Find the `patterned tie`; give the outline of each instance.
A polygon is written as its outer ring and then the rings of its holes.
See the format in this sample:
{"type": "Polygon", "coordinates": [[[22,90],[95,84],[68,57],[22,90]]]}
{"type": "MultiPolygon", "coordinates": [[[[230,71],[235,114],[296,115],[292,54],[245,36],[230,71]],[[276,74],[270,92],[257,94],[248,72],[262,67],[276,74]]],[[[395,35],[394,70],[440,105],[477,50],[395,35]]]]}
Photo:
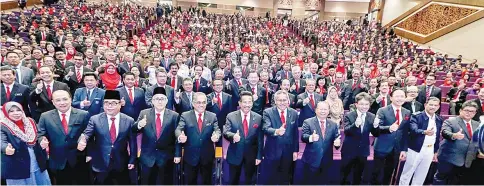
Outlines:
{"type": "Polygon", "coordinates": [[[217,103],[219,107],[220,111],[222,108],[222,104],[221,100],[220,93],[217,93],[216,97],[217,95],[217,103]]]}
{"type": "Polygon", "coordinates": [[[400,110],[398,109],[396,109],[396,111],[395,115],[396,121],[399,126],[400,123],[400,110]]]}
{"type": "Polygon", "coordinates": [[[133,104],[134,100],[132,92],[132,88],[130,88],[128,89],[129,97],[131,104],[133,104]]]}
{"type": "Polygon", "coordinates": [[[283,127],[286,128],[286,120],[284,115],[284,111],[283,109],[280,113],[280,117],[281,121],[283,127]]]}
{"type": "Polygon", "coordinates": [[[255,96],[255,93],[256,95],[255,88],[252,88],[252,92],[255,96]]]}
{"type": "Polygon", "coordinates": [[[162,130],[162,124],[160,116],[160,113],[155,114],[157,115],[156,120],[156,132],[157,138],[159,138],[161,134],[162,130]]]}
{"type": "Polygon", "coordinates": [[[114,117],[109,118],[111,119],[110,135],[111,141],[114,145],[114,143],[116,139],[116,131],[115,120],[116,118],[114,117]]]}
{"type": "Polygon", "coordinates": [[[80,72],[80,69],[77,69],[76,75],[78,82],[81,82],[82,78],[82,76],[80,72]]]}
{"type": "Polygon", "coordinates": [[[473,132],[471,128],[471,126],[469,122],[467,122],[466,125],[467,131],[468,129],[469,136],[470,138],[468,139],[472,139],[473,133],[471,132],[473,132]]]}
{"type": "Polygon", "coordinates": [[[243,127],[245,137],[247,137],[248,133],[248,127],[247,114],[244,114],[243,127]]]}
{"type": "Polygon", "coordinates": [[[60,114],[62,115],[62,118],[61,123],[63,127],[65,135],[66,134],[68,134],[68,127],[67,123],[66,114],[64,113],[60,114]]]}
{"type": "Polygon", "coordinates": [[[5,86],[6,88],[6,100],[9,101],[10,101],[10,93],[11,95],[10,87],[9,86],[5,86]]]}
{"type": "Polygon", "coordinates": [[[201,133],[203,124],[202,117],[202,113],[199,113],[198,116],[198,120],[197,121],[199,130],[201,133]]]}
{"type": "Polygon", "coordinates": [[[428,100],[430,96],[431,90],[431,86],[427,86],[426,89],[426,100],[428,100]]]}
{"type": "Polygon", "coordinates": [[[313,94],[311,94],[310,97],[310,102],[312,107],[315,108],[315,102],[313,96],[313,94]]]}
{"type": "Polygon", "coordinates": [[[325,136],[325,120],[321,120],[320,123],[321,131],[322,135],[321,135],[324,140],[325,136]]]}
{"type": "Polygon", "coordinates": [[[52,91],[50,87],[50,85],[45,86],[48,87],[46,88],[47,92],[47,93],[49,100],[52,100],[52,91]]]}

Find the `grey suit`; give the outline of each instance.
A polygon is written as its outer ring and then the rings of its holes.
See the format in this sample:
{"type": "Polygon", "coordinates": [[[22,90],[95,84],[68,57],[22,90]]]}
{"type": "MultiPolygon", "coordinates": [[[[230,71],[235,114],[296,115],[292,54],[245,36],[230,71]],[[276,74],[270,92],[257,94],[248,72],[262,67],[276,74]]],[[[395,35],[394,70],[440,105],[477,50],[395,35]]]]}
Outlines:
{"type": "Polygon", "coordinates": [[[20,83],[18,79],[17,81],[18,83],[29,86],[32,84],[32,81],[34,77],[34,73],[33,73],[32,69],[26,68],[28,67],[20,66],[19,68],[17,67],[11,66],[12,68],[16,68],[18,69],[13,69],[16,70],[18,72],[20,69],[20,83]]]}
{"type": "MultiPolygon", "coordinates": [[[[441,143],[438,153],[438,159],[439,163],[437,172],[434,177],[434,185],[453,184],[470,184],[465,182],[465,179],[461,180],[455,178],[461,177],[463,173],[470,173],[466,170],[470,168],[473,161],[476,157],[477,151],[477,143],[473,142],[471,138],[471,135],[468,131],[465,121],[460,117],[453,117],[444,121],[441,132],[444,139],[441,143]],[[465,135],[463,139],[459,140],[453,138],[453,134],[461,130],[464,135],[465,135]]],[[[478,128],[479,123],[471,119],[470,124],[474,130],[478,128]]]]}

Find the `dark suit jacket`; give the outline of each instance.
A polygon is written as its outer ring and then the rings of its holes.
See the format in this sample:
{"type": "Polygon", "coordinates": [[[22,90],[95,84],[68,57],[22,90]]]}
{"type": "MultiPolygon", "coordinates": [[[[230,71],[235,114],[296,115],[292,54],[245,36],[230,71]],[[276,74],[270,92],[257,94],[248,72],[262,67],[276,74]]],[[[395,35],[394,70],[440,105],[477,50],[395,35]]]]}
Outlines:
{"type": "MultiPolygon", "coordinates": [[[[376,93],[373,97],[373,100],[371,105],[370,108],[369,112],[374,113],[372,114],[376,114],[379,108],[380,108],[384,107],[382,103],[383,102],[377,102],[376,99],[377,98],[380,96],[380,93],[376,93]]],[[[391,104],[391,102],[389,94],[387,94],[386,99],[386,104],[387,106],[391,104]]]]}
{"type": "Polygon", "coordinates": [[[227,163],[234,165],[240,165],[244,159],[249,163],[254,162],[255,164],[255,159],[262,160],[262,151],[264,140],[262,129],[262,117],[258,114],[252,111],[250,113],[250,121],[248,121],[248,133],[246,137],[244,134],[245,131],[243,125],[242,114],[240,110],[229,113],[227,116],[227,119],[224,125],[223,134],[225,139],[231,142],[227,150],[227,163]],[[240,141],[236,143],[232,143],[233,141],[233,137],[237,131],[239,131],[240,141]]]}
{"type": "Polygon", "coordinates": [[[365,120],[363,125],[358,127],[356,125],[356,121],[358,116],[357,111],[351,111],[345,115],[343,119],[344,127],[344,132],[345,136],[342,147],[341,152],[343,157],[351,159],[353,157],[368,157],[370,154],[370,141],[369,139],[370,133],[377,138],[379,130],[373,126],[374,118],[375,120],[375,115],[369,112],[366,113],[365,120]],[[364,127],[362,132],[361,127],[364,127]]]}
{"type": "Polygon", "coordinates": [[[278,129],[283,125],[281,121],[280,114],[277,107],[272,107],[264,110],[263,119],[263,130],[266,138],[263,152],[264,158],[271,160],[277,160],[281,159],[283,151],[299,152],[299,133],[297,123],[298,119],[298,115],[297,111],[291,108],[287,108],[285,112],[286,117],[286,130],[283,136],[276,136],[275,133],[276,129],[278,129]]]}
{"type": "Polygon", "coordinates": [[[163,57],[160,62],[160,67],[164,67],[167,73],[168,72],[170,71],[169,66],[170,64],[175,62],[172,58],[168,58],[168,62],[167,63],[166,58],[163,57]]]}
{"type": "MultiPolygon", "coordinates": [[[[53,42],[53,40],[52,36],[49,31],[45,31],[44,33],[45,37],[45,40],[48,42],[53,42]]],[[[37,44],[38,42],[39,44],[42,39],[42,35],[40,31],[35,34],[37,44]]]]}
{"type": "MultiPolygon", "coordinates": [[[[29,106],[33,119],[38,122],[40,117],[41,113],[51,110],[55,109],[54,104],[53,106],[52,100],[49,99],[45,84],[44,84],[42,92],[38,95],[35,90],[38,83],[38,82],[32,84],[32,88],[30,92],[29,101],[29,106]]],[[[64,83],[56,81],[54,81],[52,91],[53,94],[56,90],[64,90],[68,92],[70,91],[69,87],[64,83]]]]}
{"type": "Polygon", "coordinates": [[[75,92],[73,97],[72,104],[73,107],[87,111],[92,115],[95,115],[104,112],[103,107],[103,103],[104,99],[105,91],[104,89],[97,88],[97,87],[93,89],[91,94],[89,98],[91,105],[81,107],[80,103],[86,99],[87,97],[87,88],[83,87],[84,88],[78,88],[75,92]]]}
{"type": "MultiPolygon", "coordinates": [[[[456,102],[460,107],[460,104],[464,103],[466,101],[466,97],[468,93],[465,89],[463,91],[462,89],[458,98],[457,97],[458,101],[456,102]]],[[[451,88],[447,94],[447,101],[449,101],[453,100],[454,96],[458,93],[458,88],[456,87],[452,88],[451,88]]]]}
{"type": "MultiPolygon", "coordinates": [[[[77,73],[75,67],[76,66],[70,66],[68,67],[67,67],[65,72],[64,74],[66,75],[63,80],[63,82],[67,84],[70,88],[70,91],[69,91],[71,95],[75,95],[74,94],[77,88],[85,87],[83,80],[81,79],[80,83],[77,78],[77,73]],[[71,71],[75,73],[74,74],[70,76],[68,80],[65,79],[70,70],[73,70],[71,71]]],[[[80,75],[83,77],[85,73],[89,72],[93,72],[92,70],[84,66],[81,68],[83,69],[83,73],[80,75]]]]}
{"type": "MultiPolygon", "coordinates": [[[[423,104],[427,103],[426,102],[426,86],[424,85],[422,85],[417,88],[419,88],[419,92],[417,97],[416,100],[423,104]]],[[[441,89],[439,87],[433,86],[432,87],[432,92],[430,93],[430,97],[436,97],[440,99],[442,98],[441,93],[441,89]]],[[[440,113],[439,111],[438,114],[440,113]]]]}
{"type": "MultiPolygon", "coordinates": [[[[182,77],[177,75],[176,79],[176,83],[175,87],[172,87],[177,90],[183,87],[182,86],[183,79],[182,77]]],[[[167,80],[167,84],[169,84],[171,86],[172,77],[169,73],[167,80]]]]}
{"type": "MultiPolygon", "coordinates": [[[[175,100],[175,109],[177,112],[177,113],[181,113],[192,110],[193,108],[193,107],[192,103],[191,103],[187,93],[185,92],[181,92],[181,95],[179,103],[178,102],[177,104],[175,100]]],[[[195,92],[193,92],[191,93],[192,99],[195,92]]],[[[207,99],[207,102],[210,102],[210,99],[207,99]]]]}
{"type": "MultiPolygon", "coordinates": [[[[100,60],[95,58],[94,57],[91,61],[92,64],[91,69],[92,70],[96,70],[101,64],[100,65],[100,60]]],[[[88,60],[86,57],[84,64],[84,66],[88,65],[88,60]]]]}
{"type": "Polygon", "coordinates": [[[133,130],[138,132],[142,134],[141,148],[139,159],[142,164],[149,167],[153,167],[155,164],[159,167],[163,167],[167,162],[172,162],[174,157],[181,157],[181,144],[178,143],[175,134],[175,130],[177,126],[179,119],[179,114],[166,108],[162,117],[162,125],[161,134],[159,138],[157,138],[156,131],[156,113],[154,108],[142,110],[137,121],[133,126],[133,130]],[[146,116],[147,121],[147,125],[139,130],[138,128],[138,122],[146,116]]]}
{"type": "Polygon", "coordinates": [[[1,89],[0,88],[1,93],[0,96],[1,102],[0,100],[0,105],[2,105],[7,102],[13,101],[18,103],[21,104],[26,115],[29,116],[31,115],[28,106],[29,92],[30,94],[29,88],[28,86],[17,83],[14,82],[11,90],[10,91],[10,98],[11,99],[7,100],[6,95],[6,89],[3,83],[0,83],[1,89]]]}
{"type": "MultiPolygon", "coordinates": [[[[1,173],[2,179],[23,179],[30,178],[31,174],[30,172],[31,168],[30,161],[30,156],[28,150],[28,145],[13,134],[11,132],[6,126],[2,124],[1,127],[1,165],[2,171],[1,173]],[[9,142],[15,150],[15,153],[12,155],[6,155],[6,148],[9,142]]],[[[47,167],[47,153],[41,148],[39,143],[36,143],[33,148],[38,165],[41,171],[45,171],[47,167]]]]}
{"type": "MultiPolygon", "coordinates": [[[[438,158],[439,162],[445,161],[459,167],[464,165],[467,169],[470,167],[472,162],[475,158],[477,154],[477,144],[472,142],[472,140],[463,119],[459,117],[452,117],[444,121],[441,132],[443,139],[440,145],[438,153],[438,158]],[[453,139],[452,135],[457,132],[462,129],[462,133],[466,136],[461,140],[453,139]]],[[[479,124],[478,122],[471,120],[470,124],[475,131],[478,128],[479,124]]]]}
{"type": "MultiPolygon", "coordinates": [[[[422,133],[428,128],[429,118],[426,113],[424,110],[423,112],[419,112],[412,114],[409,127],[410,127],[409,133],[408,148],[409,148],[416,152],[420,152],[420,151],[426,137],[426,135],[422,133]]],[[[438,152],[440,142],[441,128],[442,128],[443,120],[439,115],[435,114],[435,120],[436,126],[434,129],[436,137],[435,143],[433,144],[434,146],[434,153],[438,152]]]]}
{"type": "Polygon", "coordinates": [[[394,110],[392,105],[387,106],[379,109],[376,115],[376,122],[378,122],[380,136],[375,139],[374,150],[375,156],[385,156],[393,150],[397,153],[407,150],[408,129],[411,114],[410,111],[402,107],[400,111],[402,118],[400,118],[400,124],[398,130],[391,133],[389,130],[391,125],[396,122],[396,118],[394,110]]]}
{"type": "Polygon", "coordinates": [[[344,97],[343,102],[344,108],[345,110],[349,110],[349,106],[355,102],[355,99],[356,95],[362,92],[367,92],[366,87],[367,86],[360,86],[361,84],[361,80],[358,80],[356,85],[354,85],[354,90],[353,87],[353,79],[346,81],[346,85],[344,91],[344,97]]]}
{"type": "Polygon", "coordinates": [[[267,84],[261,83],[261,87],[262,85],[266,90],[266,98],[265,107],[263,108],[268,108],[273,106],[274,100],[273,96],[277,90],[278,86],[275,84],[269,81],[268,80],[267,84]]]}
{"type": "Polygon", "coordinates": [[[138,118],[139,115],[142,110],[147,108],[147,106],[144,95],[145,95],[144,91],[140,88],[138,88],[134,87],[134,89],[133,102],[131,103],[130,99],[129,94],[126,89],[126,87],[122,87],[117,89],[120,93],[121,98],[125,97],[124,98],[125,102],[125,106],[121,107],[121,112],[131,117],[132,118],[138,118]]]}
{"type": "Polygon", "coordinates": [[[275,78],[278,84],[280,84],[283,79],[289,79],[289,80],[293,78],[291,70],[290,72],[289,70],[287,74],[284,70],[279,70],[276,74],[276,78],[275,78]],[[279,81],[278,79],[277,81],[278,77],[280,77],[279,81]]]}
{"type": "Polygon", "coordinates": [[[309,93],[305,92],[298,95],[297,98],[296,108],[300,108],[299,116],[298,123],[297,121],[298,126],[302,126],[303,122],[307,119],[316,116],[315,110],[318,102],[319,102],[323,101],[323,97],[320,95],[316,93],[313,93],[314,101],[314,108],[311,103],[310,101],[307,105],[303,105],[303,100],[309,97],[309,93]]]}
{"type": "Polygon", "coordinates": [[[61,123],[62,118],[59,117],[59,111],[56,109],[43,113],[38,124],[38,143],[40,144],[44,136],[49,140],[49,168],[56,170],[60,170],[64,169],[67,162],[72,168],[77,164],[78,156],[85,156],[85,153],[77,150],[78,139],[87,126],[90,116],[89,112],[74,108],[71,108],[68,124],[68,134],[65,134],[64,129],[61,123]]]}
{"type": "MultiPolygon", "coordinates": [[[[232,95],[233,103],[234,103],[234,107],[238,106],[238,102],[240,99],[239,86],[236,80],[235,79],[231,79],[229,82],[229,83],[225,92],[231,95],[232,95]]],[[[245,79],[241,79],[241,84],[244,85],[248,84],[248,81],[245,79]]]]}
{"type": "Polygon", "coordinates": [[[202,127],[201,131],[199,130],[197,122],[197,117],[194,110],[193,110],[182,113],[175,133],[178,138],[183,130],[187,137],[187,141],[184,145],[184,161],[190,165],[195,166],[199,164],[203,165],[212,164],[215,157],[215,151],[214,144],[211,139],[212,134],[215,133],[220,136],[222,135],[218,126],[217,118],[215,114],[208,111],[204,112],[202,127]]]}
{"type": "Polygon", "coordinates": [[[206,94],[208,94],[212,92],[212,88],[209,85],[207,80],[201,77],[200,80],[200,84],[198,90],[197,89],[196,85],[196,81],[194,78],[193,83],[193,91],[196,92],[202,92],[206,94]]]}
{"type": "MultiPolygon", "coordinates": [[[[123,76],[123,74],[127,72],[131,72],[131,68],[130,70],[128,63],[126,62],[124,62],[118,65],[118,71],[121,76],[123,76]]],[[[140,75],[139,76],[143,78],[145,78],[144,70],[143,69],[141,65],[141,64],[134,62],[132,62],[132,65],[138,67],[139,71],[140,71],[140,75]]]]}
{"type": "Polygon", "coordinates": [[[89,123],[83,133],[86,137],[87,142],[91,138],[93,138],[93,142],[87,147],[88,153],[92,158],[91,165],[92,163],[92,170],[96,172],[108,172],[112,170],[122,171],[126,169],[128,164],[134,164],[137,156],[137,147],[136,136],[132,129],[134,122],[132,118],[120,112],[119,131],[115,141],[112,143],[110,136],[109,126],[111,122],[106,113],[100,113],[102,114],[95,115],[90,118],[89,123]],[[112,169],[109,169],[109,164],[112,160],[112,169]],[[128,155],[128,144],[130,153],[128,155]]]}
{"type": "Polygon", "coordinates": [[[321,126],[319,121],[317,117],[313,117],[304,121],[302,128],[302,133],[301,140],[307,144],[303,153],[302,158],[303,162],[310,165],[315,168],[319,168],[327,163],[330,163],[333,159],[333,143],[339,136],[338,125],[332,121],[326,118],[325,127],[325,133],[323,138],[321,126]],[[315,130],[320,137],[319,140],[315,142],[314,141],[310,142],[309,139],[315,130]]]}
{"type": "Polygon", "coordinates": [[[64,65],[58,60],[56,60],[55,63],[55,68],[60,69],[66,69],[71,66],[72,66],[76,65],[72,62],[67,60],[66,61],[64,65]]]}
{"type": "MultiPolygon", "coordinates": [[[[257,88],[256,88],[258,99],[256,100],[254,100],[252,110],[260,115],[262,115],[263,110],[266,102],[266,89],[261,86],[262,85],[257,85],[257,88]]],[[[252,89],[250,85],[248,84],[246,84],[239,87],[239,94],[243,91],[247,91],[252,92],[252,89]]]]}
{"type": "Polygon", "coordinates": [[[483,103],[481,102],[479,98],[474,99],[472,101],[476,103],[478,106],[477,112],[476,113],[474,117],[473,116],[473,120],[478,121],[476,122],[480,122],[480,116],[484,115],[484,112],[482,106],[483,103]]]}
{"type": "Polygon", "coordinates": [[[222,129],[225,123],[227,115],[231,112],[235,110],[235,109],[232,103],[232,96],[226,93],[222,92],[220,93],[222,97],[222,108],[219,108],[219,107],[217,103],[218,102],[212,103],[212,99],[216,96],[216,92],[213,92],[208,95],[207,96],[207,111],[209,111],[215,113],[219,122],[219,128],[222,129]]]}
{"type": "Polygon", "coordinates": [[[415,101],[413,102],[415,109],[414,111],[412,108],[412,102],[405,102],[402,106],[402,107],[407,109],[408,110],[413,114],[414,113],[423,111],[425,109],[424,106],[424,105],[417,101],[415,101]]]}
{"type": "MultiPolygon", "coordinates": [[[[299,82],[299,86],[297,91],[296,89],[292,91],[289,92],[292,94],[297,95],[295,96],[302,94],[300,93],[304,93],[306,89],[306,81],[304,79],[300,79],[299,82]]],[[[292,86],[296,84],[295,81],[295,80],[294,78],[290,80],[291,87],[292,86]]]]}

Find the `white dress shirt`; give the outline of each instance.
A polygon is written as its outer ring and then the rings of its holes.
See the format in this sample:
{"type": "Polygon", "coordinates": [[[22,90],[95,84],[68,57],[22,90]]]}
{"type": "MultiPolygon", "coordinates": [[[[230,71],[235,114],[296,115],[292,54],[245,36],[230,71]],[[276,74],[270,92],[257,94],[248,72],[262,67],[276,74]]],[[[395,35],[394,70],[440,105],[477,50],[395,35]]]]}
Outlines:
{"type": "MultiPolygon", "coordinates": [[[[115,123],[116,133],[116,137],[118,136],[119,132],[120,115],[119,113],[114,116],[114,118],[115,116],[115,123]]],[[[113,116],[107,115],[106,115],[107,117],[109,130],[110,132],[112,122],[111,119],[113,116]]]]}
{"type": "MultiPolygon", "coordinates": [[[[399,119],[398,124],[401,124],[401,121],[404,119],[402,115],[402,108],[404,107],[400,107],[398,108],[394,105],[392,103],[393,113],[395,116],[397,108],[399,110],[399,119]]],[[[395,117],[396,119],[396,116],[395,117]]]]}
{"type": "Polygon", "coordinates": [[[426,130],[429,130],[433,128],[434,132],[435,133],[431,136],[425,135],[425,137],[423,145],[432,145],[434,144],[436,139],[436,135],[435,132],[437,132],[436,122],[435,118],[436,120],[435,114],[432,116],[431,116],[426,112],[425,112],[428,118],[429,118],[428,125],[426,130]]]}
{"type": "MultiPolygon", "coordinates": [[[[241,110],[241,116],[242,126],[243,124],[244,118],[248,119],[247,120],[247,125],[249,125],[250,121],[250,111],[247,113],[243,113],[241,110]]],[[[247,126],[247,129],[249,129],[249,126],[247,126]]]]}
{"type": "MultiPolygon", "coordinates": [[[[67,125],[69,122],[71,112],[71,108],[68,108],[70,109],[63,114],[67,115],[65,116],[66,120],[67,125]]],[[[62,117],[63,119],[62,115],[63,113],[59,111],[58,110],[58,114],[61,121],[62,123],[62,117]]]]}

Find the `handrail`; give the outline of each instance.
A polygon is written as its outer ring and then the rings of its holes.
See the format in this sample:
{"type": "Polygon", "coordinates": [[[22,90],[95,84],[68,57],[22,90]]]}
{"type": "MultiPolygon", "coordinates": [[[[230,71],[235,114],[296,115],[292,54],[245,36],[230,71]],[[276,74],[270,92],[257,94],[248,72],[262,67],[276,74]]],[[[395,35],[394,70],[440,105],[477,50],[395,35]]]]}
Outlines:
{"type": "Polygon", "coordinates": [[[319,14],[321,12],[316,12],[310,15],[303,19],[306,21],[311,18],[314,17],[314,16],[319,14]]]}

